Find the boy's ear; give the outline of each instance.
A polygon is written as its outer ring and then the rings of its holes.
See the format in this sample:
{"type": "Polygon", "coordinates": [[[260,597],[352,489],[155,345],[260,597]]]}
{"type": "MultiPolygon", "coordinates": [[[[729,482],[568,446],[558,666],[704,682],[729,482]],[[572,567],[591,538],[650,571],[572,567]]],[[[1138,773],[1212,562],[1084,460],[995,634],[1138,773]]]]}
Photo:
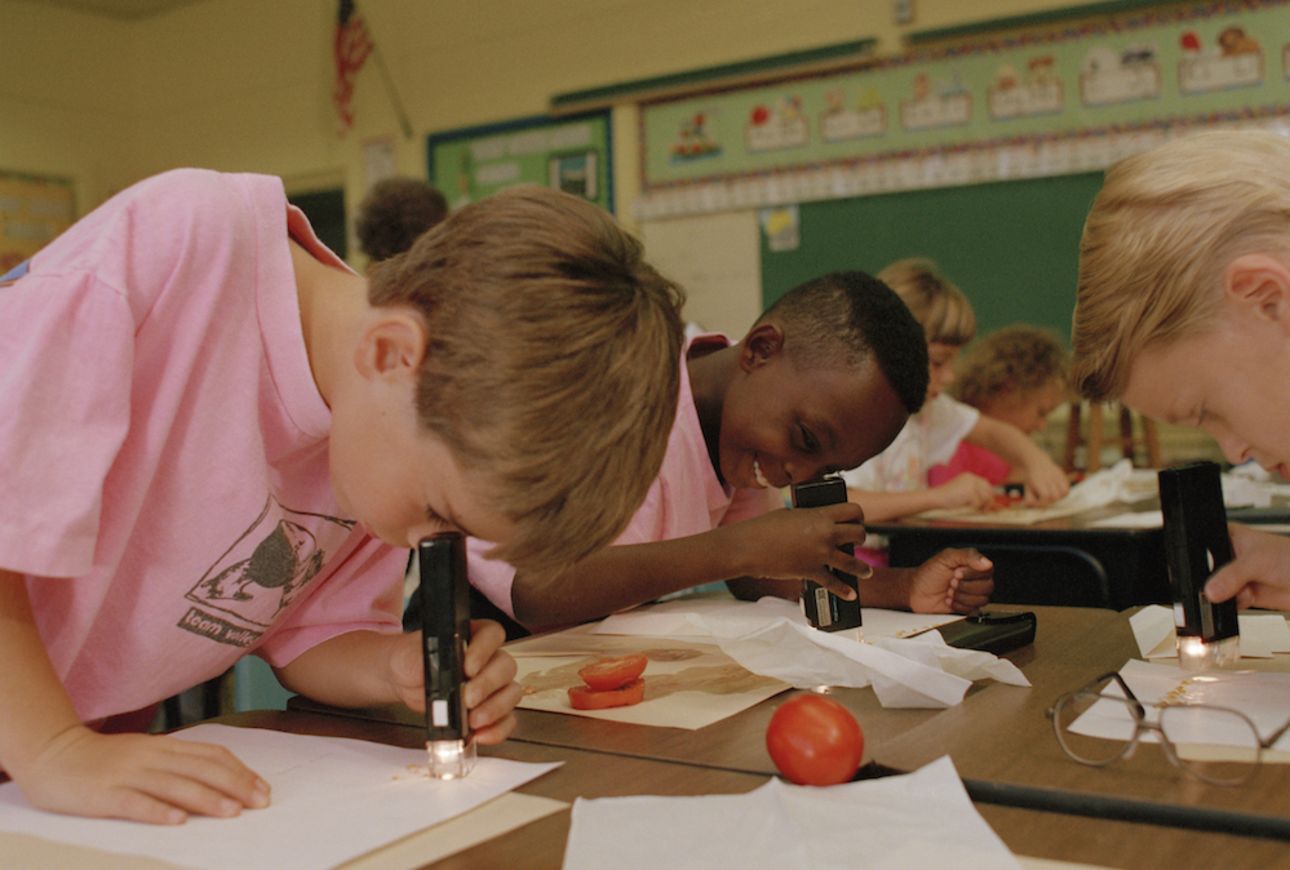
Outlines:
{"type": "Polygon", "coordinates": [[[428,336],[421,320],[411,312],[395,308],[377,310],[376,315],[364,328],[354,354],[355,367],[362,377],[369,380],[415,379],[426,353],[428,336]]]}
{"type": "Polygon", "coordinates": [[[774,322],[765,322],[755,325],[747,335],[741,345],[740,364],[745,371],[750,371],[768,362],[778,355],[783,349],[784,335],[783,330],[774,322]]]}
{"type": "Polygon", "coordinates": [[[1247,254],[1235,258],[1226,268],[1223,275],[1223,286],[1225,298],[1243,310],[1253,314],[1263,320],[1278,324],[1290,335],[1290,265],[1279,258],[1264,254],[1247,254]]]}

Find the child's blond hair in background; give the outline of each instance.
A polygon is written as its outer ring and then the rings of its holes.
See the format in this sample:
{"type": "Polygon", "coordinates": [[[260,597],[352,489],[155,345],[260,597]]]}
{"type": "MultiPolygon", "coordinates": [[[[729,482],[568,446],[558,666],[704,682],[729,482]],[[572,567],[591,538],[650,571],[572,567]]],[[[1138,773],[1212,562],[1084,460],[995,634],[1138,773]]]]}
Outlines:
{"type": "Polygon", "coordinates": [[[909,258],[893,262],[884,268],[876,277],[891,287],[913,313],[915,318],[922,326],[928,343],[939,343],[958,347],[968,344],[975,335],[976,321],[972,306],[963,292],[940,273],[936,265],[930,260],[922,258],[909,258]]]}
{"type": "Polygon", "coordinates": [[[1069,362],[1067,352],[1060,339],[1051,331],[1027,324],[1015,324],[992,332],[973,345],[962,358],[952,391],[959,400],[978,408],[1007,393],[1023,393],[1042,389],[1055,381],[1065,383],[1069,375],[1069,362]]]}
{"type": "Polygon", "coordinates": [[[581,558],[615,539],[638,507],[660,467],[678,401],[682,293],[642,259],[642,246],[599,208],[576,197],[545,188],[529,187],[508,190],[461,208],[417,240],[407,252],[374,266],[368,300],[375,306],[408,305],[420,313],[427,326],[428,344],[416,398],[421,425],[447,443],[457,461],[479,478],[484,502],[496,505],[517,527],[514,541],[489,553],[528,571],[543,571],[581,558]]]}
{"type": "Polygon", "coordinates": [[[1237,257],[1252,253],[1290,253],[1290,139],[1263,131],[1215,131],[1192,135],[1127,158],[1110,168],[1084,226],[1073,328],[1073,384],[1084,396],[1096,400],[1113,399],[1123,394],[1135,355],[1152,345],[1171,342],[1206,330],[1219,303],[1223,269],[1237,257]]]}

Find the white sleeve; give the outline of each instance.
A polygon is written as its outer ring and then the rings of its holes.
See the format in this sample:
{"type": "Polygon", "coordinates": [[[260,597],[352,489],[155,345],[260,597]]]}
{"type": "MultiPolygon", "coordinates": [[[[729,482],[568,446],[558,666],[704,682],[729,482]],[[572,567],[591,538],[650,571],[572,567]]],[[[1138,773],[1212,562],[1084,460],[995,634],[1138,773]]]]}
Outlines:
{"type": "Polygon", "coordinates": [[[932,401],[926,411],[928,423],[926,430],[925,461],[927,467],[946,462],[951,458],[959,444],[976,425],[981,413],[973,407],[958,401],[943,393],[932,401]]]}

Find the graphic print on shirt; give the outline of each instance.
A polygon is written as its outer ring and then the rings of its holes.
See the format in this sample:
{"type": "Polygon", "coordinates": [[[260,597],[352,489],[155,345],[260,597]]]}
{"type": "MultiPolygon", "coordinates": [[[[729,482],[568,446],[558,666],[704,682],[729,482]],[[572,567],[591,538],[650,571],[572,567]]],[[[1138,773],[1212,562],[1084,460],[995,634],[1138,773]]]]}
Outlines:
{"type": "Polygon", "coordinates": [[[320,571],[327,558],[326,545],[340,545],[356,522],[319,514],[299,512],[283,507],[270,495],[256,520],[184,596],[192,605],[178,623],[180,628],[232,646],[247,647],[255,644],[281,611],[285,609],[320,571]]]}

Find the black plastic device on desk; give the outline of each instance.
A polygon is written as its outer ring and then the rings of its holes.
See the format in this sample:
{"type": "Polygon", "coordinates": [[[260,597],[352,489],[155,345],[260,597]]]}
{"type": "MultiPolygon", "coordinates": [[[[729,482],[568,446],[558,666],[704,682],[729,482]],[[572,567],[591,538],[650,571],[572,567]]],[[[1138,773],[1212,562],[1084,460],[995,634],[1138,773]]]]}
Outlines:
{"type": "Polygon", "coordinates": [[[1158,475],[1167,571],[1174,598],[1174,612],[1180,666],[1189,670],[1229,664],[1239,658],[1239,625],[1235,599],[1213,604],[1204,594],[1204,585],[1213,572],[1233,559],[1233,551],[1229,535],[1218,464],[1211,462],[1197,462],[1161,470],[1158,475]]]}
{"type": "Polygon", "coordinates": [[[464,536],[455,531],[423,538],[418,545],[420,583],[419,594],[422,627],[428,760],[430,776],[439,779],[463,778],[470,770],[475,760],[475,746],[471,738],[463,692],[465,648],[470,636],[470,607],[464,536]]]}
{"type": "MultiPolygon", "coordinates": [[[[801,597],[805,614],[813,626],[824,631],[836,631],[861,628],[862,624],[861,609],[857,577],[828,567],[829,572],[856,591],[856,600],[848,601],[830,593],[821,585],[809,580],[803,581],[801,597]]],[[[792,499],[794,508],[812,508],[847,502],[846,483],[839,477],[827,477],[792,486],[792,499]]],[[[854,555],[854,547],[849,544],[839,548],[849,554],[854,555]]]]}
{"type": "Polygon", "coordinates": [[[990,611],[976,614],[938,628],[947,644],[960,648],[981,650],[998,655],[1032,643],[1036,637],[1037,617],[1033,611],[990,611]]]}

